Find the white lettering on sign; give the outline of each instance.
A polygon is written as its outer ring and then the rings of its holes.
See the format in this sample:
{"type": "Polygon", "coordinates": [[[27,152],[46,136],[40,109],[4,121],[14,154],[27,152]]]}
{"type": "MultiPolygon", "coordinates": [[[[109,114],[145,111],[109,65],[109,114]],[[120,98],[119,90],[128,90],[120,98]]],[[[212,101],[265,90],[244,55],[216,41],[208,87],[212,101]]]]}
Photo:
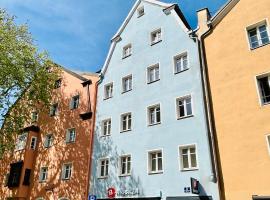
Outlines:
{"type": "Polygon", "coordinates": [[[123,190],[117,191],[117,196],[123,196],[121,197],[132,196],[139,195],[139,189],[131,189],[129,190],[123,190]]]}

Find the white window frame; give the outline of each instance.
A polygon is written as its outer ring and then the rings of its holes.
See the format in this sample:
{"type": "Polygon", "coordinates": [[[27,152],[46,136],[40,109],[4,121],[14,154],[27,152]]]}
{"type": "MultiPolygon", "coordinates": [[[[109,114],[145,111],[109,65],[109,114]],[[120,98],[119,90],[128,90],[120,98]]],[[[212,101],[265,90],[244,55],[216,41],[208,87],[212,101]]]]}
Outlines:
{"type": "Polygon", "coordinates": [[[110,163],[109,158],[100,158],[98,162],[98,176],[100,179],[105,178],[107,178],[109,173],[109,165],[110,163]],[[101,163],[103,161],[108,162],[108,164],[105,163],[104,168],[104,175],[101,175],[101,166],[102,168],[101,163]],[[108,172],[106,175],[106,171],[108,172]]]}
{"type": "Polygon", "coordinates": [[[265,72],[267,73],[260,74],[255,76],[255,81],[257,88],[256,87],[257,91],[257,92],[259,99],[260,106],[265,106],[270,104],[270,101],[265,103],[263,99],[264,98],[262,92],[259,82],[259,79],[266,77],[268,77],[269,86],[270,88],[270,72],[265,72]]]}
{"type": "Polygon", "coordinates": [[[36,149],[37,141],[37,137],[36,136],[32,136],[31,139],[30,144],[30,148],[31,150],[35,150],[36,149]],[[32,143],[34,139],[34,143],[32,148],[32,143]]]}
{"type": "Polygon", "coordinates": [[[154,149],[156,150],[151,150],[147,152],[147,171],[149,175],[154,174],[160,174],[164,172],[164,158],[163,149],[154,149]],[[152,162],[151,155],[155,153],[156,154],[161,153],[161,165],[162,169],[160,170],[158,170],[158,157],[156,160],[156,170],[154,171],[152,171],[152,162]]]}
{"type": "Polygon", "coordinates": [[[245,31],[246,31],[247,38],[249,46],[249,49],[252,50],[253,50],[266,45],[269,44],[270,44],[270,35],[268,19],[264,19],[258,22],[248,26],[245,31]],[[264,44],[262,43],[262,39],[260,34],[259,27],[263,26],[264,25],[265,25],[267,34],[268,36],[269,42],[264,44]],[[258,46],[254,47],[252,47],[249,33],[249,32],[254,29],[256,29],[256,34],[258,41],[258,46]]]}
{"type": "Polygon", "coordinates": [[[174,69],[174,74],[177,74],[188,70],[190,67],[188,52],[186,51],[184,52],[183,52],[173,57],[174,69]],[[187,64],[186,69],[183,69],[184,64],[183,63],[183,57],[185,57],[186,55],[187,61],[186,60],[187,64]],[[179,59],[180,59],[181,65],[181,70],[179,71],[178,72],[177,61],[179,59]]]}
{"type": "Polygon", "coordinates": [[[69,163],[63,163],[61,173],[61,180],[70,180],[72,176],[73,168],[73,163],[71,162],[67,162],[69,163]],[[68,177],[65,177],[67,168],[67,166],[70,166],[69,173],[68,172],[68,177]]]}
{"type": "Polygon", "coordinates": [[[191,144],[179,145],[178,148],[179,163],[179,167],[180,171],[188,171],[197,170],[199,169],[198,154],[197,144],[195,143],[191,144]],[[188,149],[188,163],[189,167],[188,168],[184,168],[183,162],[182,149],[188,149]],[[190,148],[192,148],[195,147],[196,164],[196,167],[191,167],[191,163],[190,148]]]}
{"type": "Polygon", "coordinates": [[[122,93],[125,93],[131,91],[133,87],[133,83],[132,74],[129,75],[122,78],[122,93]],[[126,86],[125,82],[127,79],[128,83],[128,87],[126,89],[125,86],[126,86]]]}
{"type": "Polygon", "coordinates": [[[101,125],[102,123],[101,128],[101,137],[111,136],[109,135],[111,135],[112,127],[112,122],[111,118],[107,118],[107,119],[102,120],[101,125]],[[107,130],[105,134],[104,135],[105,127],[105,123],[111,122],[109,124],[111,125],[106,125],[106,130],[107,130]],[[109,129],[107,128],[110,127],[109,129]],[[111,131],[108,131],[109,130],[111,131]]]}
{"type": "Polygon", "coordinates": [[[31,122],[33,123],[38,121],[38,112],[37,111],[33,111],[32,113],[31,111],[31,122]]]}
{"type": "Polygon", "coordinates": [[[44,140],[44,145],[43,143],[44,148],[51,148],[49,147],[53,146],[54,139],[54,135],[51,133],[47,134],[46,133],[44,140]],[[50,140],[48,140],[49,136],[52,136],[50,140]]]}
{"type": "Polygon", "coordinates": [[[152,126],[154,125],[161,124],[161,104],[159,103],[152,105],[147,107],[147,122],[148,126],[152,126]],[[159,116],[160,120],[158,123],[157,120],[157,111],[155,111],[155,122],[153,123],[151,123],[151,115],[150,110],[153,108],[158,108],[159,106],[159,116]]]}
{"type": "Polygon", "coordinates": [[[267,134],[266,137],[267,146],[269,155],[270,155],[270,134],[267,134]]]}
{"type": "Polygon", "coordinates": [[[179,97],[176,98],[176,115],[177,119],[182,119],[194,116],[194,111],[193,98],[191,94],[187,94],[189,95],[186,95],[179,97]],[[192,99],[190,100],[191,106],[191,111],[192,113],[188,115],[187,113],[186,104],[187,106],[186,102],[187,101],[185,101],[184,106],[184,110],[185,114],[184,116],[180,116],[179,102],[180,100],[186,100],[188,98],[192,99]]]}
{"type": "Polygon", "coordinates": [[[109,83],[104,85],[104,100],[109,99],[113,97],[113,82],[109,83]],[[107,94],[107,88],[108,90],[109,88],[108,92],[109,91],[107,94]]]}
{"type": "Polygon", "coordinates": [[[150,84],[156,82],[160,80],[160,64],[158,63],[153,65],[152,65],[148,67],[147,68],[147,83],[150,84]],[[152,81],[150,77],[151,73],[150,75],[151,70],[154,70],[153,75],[153,79],[152,81]],[[157,78],[156,72],[157,70],[155,69],[158,69],[158,76],[157,78]]]}
{"type": "Polygon", "coordinates": [[[42,197],[38,197],[34,200],[44,200],[44,198],[42,197]]]}
{"type": "Polygon", "coordinates": [[[159,28],[155,30],[150,33],[151,45],[154,45],[162,41],[162,30],[163,29],[159,28]],[[156,39],[158,40],[153,40],[156,38],[155,35],[155,34],[159,34],[156,36],[160,36],[156,39]]]}
{"type": "Polygon", "coordinates": [[[119,176],[129,176],[131,175],[132,167],[132,162],[131,155],[129,154],[124,154],[126,155],[121,155],[119,159],[119,167],[120,165],[119,172],[119,176]],[[122,167],[123,162],[122,162],[123,160],[122,159],[127,159],[129,156],[130,160],[129,162],[130,164],[130,170],[128,173],[128,161],[126,160],[125,173],[122,173],[123,165],[122,167]]]}
{"type": "Polygon", "coordinates": [[[28,133],[26,132],[24,133],[20,135],[19,134],[16,141],[15,150],[16,151],[20,151],[25,149],[27,142],[28,137],[28,133]]]}
{"type": "Polygon", "coordinates": [[[142,6],[138,8],[137,11],[137,18],[141,17],[145,14],[144,10],[144,6],[142,6]],[[140,12],[143,11],[142,13],[140,12]]]}
{"type": "Polygon", "coordinates": [[[76,95],[75,95],[71,98],[70,105],[70,109],[73,110],[78,109],[80,102],[80,95],[78,94],[76,95]]]}
{"type": "Polygon", "coordinates": [[[120,132],[124,132],[131,131],[132,129],[132,113],[130,112],[125,113],[121,114],[120,119],[120,132]],[[125,129],[123,128],[124,118],[125,117],[129,116],[130,114],[130,121],[128,117],[126,120],[126,125],[125,129]],[[128,128],[129,126],[129,121],[130,123],[130,129],[128,128]]]}
{"type": "Polygon", "coordinates": [[[47,166],[43,166],[40,168],[39,177],[39,182],[46,182],[48,178],[48,167],[47,166]],[[46,169],[45,176],[44,180],[43,178],[43,174],[44,174],[42,170],[45,169],[46,169]]]}
{"type": "Polygon", "coordinates": [[[123,47],[122,59],[124,59],[132,55],[132,44],[131,43],[126,45],[123,47]],[[129,51],[128,52],[125,50],[129,49],[129,51]]]}
{"type": "Polygon", "coordinates": [[[73,143],[75,143],[76,139],[76,129],[73,127],[71,128],[66,129],[66,139],[65,137],[66,144],[73,143]],[[71,130],[74,130],[74,136],[72,140],[70,139],[72,138],[71,135],[71,130]]]}

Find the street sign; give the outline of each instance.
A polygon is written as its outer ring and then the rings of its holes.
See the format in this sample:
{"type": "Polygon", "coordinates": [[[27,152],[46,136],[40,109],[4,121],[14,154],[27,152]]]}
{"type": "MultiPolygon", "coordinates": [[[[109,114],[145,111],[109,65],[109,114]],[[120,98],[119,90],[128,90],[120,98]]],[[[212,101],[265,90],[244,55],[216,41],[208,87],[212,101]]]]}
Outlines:
{"type": "Polygon", "coordinates": [[[111,188],[113,187],[109,188],[108,187],[107,194],[108,198],[113,199],[111,198],[115,198],[116,194],[116,192],[115,188],[111,188]]]}
{"type": "Polygon", "coordinates": [[[88,200],[96,200],[96,198],[97,200],[96,195],[89,195],[88,198],[88,200]]]}

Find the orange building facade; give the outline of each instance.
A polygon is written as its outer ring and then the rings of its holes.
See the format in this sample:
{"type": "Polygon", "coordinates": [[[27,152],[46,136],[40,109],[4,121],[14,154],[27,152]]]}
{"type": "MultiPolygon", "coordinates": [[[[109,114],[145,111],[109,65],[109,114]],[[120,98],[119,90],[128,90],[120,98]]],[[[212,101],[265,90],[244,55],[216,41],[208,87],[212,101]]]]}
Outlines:
{"type": "Polygon", "coordinates": [[[89,183],[89,175],[90,157],[92,149],[92,137],[94,125],[94,116],[96,100],[96,89],[98,78],[97,74],[77,74],[61,67],[61,78],[56,81],[52,103],[49,113],[39,113],[39,110],[35,110],[31,114],[32,123],[24,129],[23,133],[18,136],[14,152],[5,154],[2,160],[0,160],[0,199],[33,200],[58,200],[87,199],[89,183]]]}
{"type": "Polygon", "coordinates": [[[222,185],[221,189],[225,199],[230,200],[249,200],[270,199],[270,189],[269,185],[270,175],[269,171],[270,167],[270,125],[269,121],[270,111],[270,63],[269,61],[270,49],[269,37],[270,33],[270,0],[230,0],[212,18],[206,8],[198,11],[199,30],[197,32],[200,41],[202,53],[202,62],[208,76],[208,81],[207,83],[211,97],[209,101],[212,108],[213,129],[215,133],[219,156],[219,160],[220,178],[222,185]]]}

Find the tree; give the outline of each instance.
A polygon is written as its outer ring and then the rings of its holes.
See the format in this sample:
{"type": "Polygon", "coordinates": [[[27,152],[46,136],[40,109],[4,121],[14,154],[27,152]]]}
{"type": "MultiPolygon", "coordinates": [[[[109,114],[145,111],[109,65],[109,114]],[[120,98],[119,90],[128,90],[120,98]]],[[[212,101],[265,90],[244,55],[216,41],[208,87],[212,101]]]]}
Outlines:
{"type": "Polygon", "coordinates": [[[10,15],[4,10],[0,8],[0,128],[0,157],[6,150],[11,149],[14,145],[14,134],[19,133],[29,118],[29,111],[33,109],[38,105],[39,109],[48,109],[55,81],[58,76],[57,70],[47,70],[54,65],[50,61],[46,52],[39,52],[30,33],[26,24],[22,25],[17,25],[15,22],[15,17],[10,15]]]}

